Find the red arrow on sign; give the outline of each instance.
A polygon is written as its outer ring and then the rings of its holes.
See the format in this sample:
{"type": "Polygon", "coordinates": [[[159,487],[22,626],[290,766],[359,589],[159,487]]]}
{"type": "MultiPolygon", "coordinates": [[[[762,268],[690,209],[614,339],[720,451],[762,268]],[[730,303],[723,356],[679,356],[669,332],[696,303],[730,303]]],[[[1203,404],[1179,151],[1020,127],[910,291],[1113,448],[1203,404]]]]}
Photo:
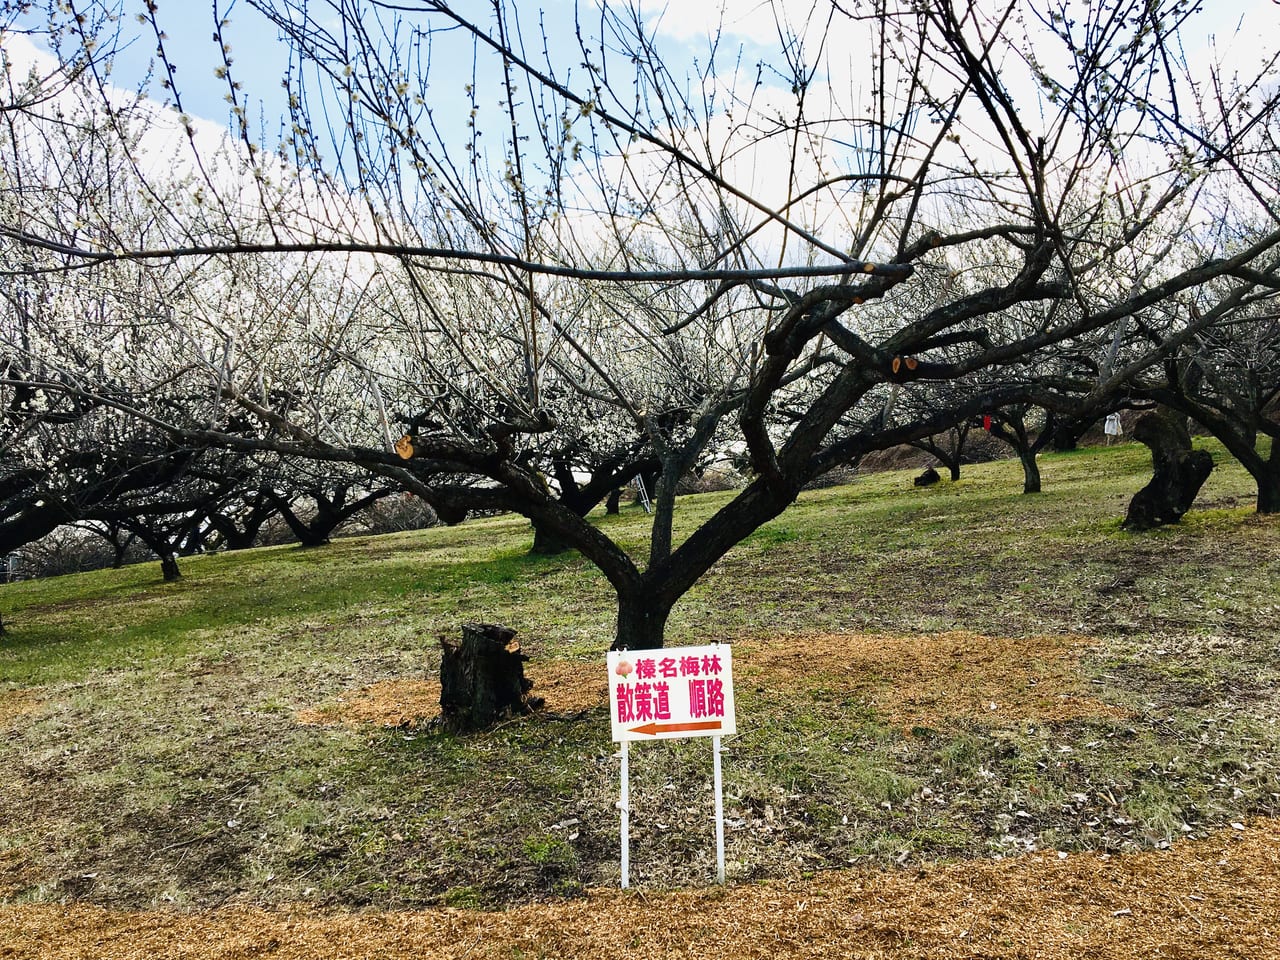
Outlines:
{"type": "Polygon", "coordinates": [[[676,723],[667,723],[663,724],[652,722],[636,727],[630,728],[629,732],[648,735],[655,735],[659,733],[676,732],[691,732],[705,730],[716,730],[722,728],[722,720],[709,721],[676,723]]]}

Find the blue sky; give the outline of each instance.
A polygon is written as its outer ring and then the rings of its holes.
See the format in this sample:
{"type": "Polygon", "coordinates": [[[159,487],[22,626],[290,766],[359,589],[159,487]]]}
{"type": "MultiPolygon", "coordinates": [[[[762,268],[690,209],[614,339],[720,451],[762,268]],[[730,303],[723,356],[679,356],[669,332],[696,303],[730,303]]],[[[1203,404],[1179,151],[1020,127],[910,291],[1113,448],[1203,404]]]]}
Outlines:
{"type": "MultiPolygon", "coordinates": [[[[242,83],[251,137],[262,136],[268,149],[275,144],[285,103],[280,81],[288,65],[288,51],[275,29],[244,1],[159,0],[158,19],[167,33],[166,48],[175,66],[184,109],[190,115],[225,125],[228,121],[227,85],[214,74],[222,61],[213,35],[215,15],[229,19],[225,35],[231,46],[233,77],[242,83]]],[[[741,76],[745,89],[754,81],[756,60],[777,48],[776,14],[800,26],[816,11],[818,26],[825,21],[826,0],[671,0],[631,0],[639,3],[648,24],[655,29],[672,73],[680,77],[694,57],[705,54],[708,35],[723,32],[720,54],[724,75],[731,74],[742,49],[741,76]]],[[[1267,46],[1275,47],[1280,6],[1272,0],[1212,0],[1184,34],[1189,60],[1197,63],[1216,47],[1214,57],[1246,71],[1257,63],[1267,46]]],[[[460,157],[452,145],[465,136],[469,104],[465,88],[471,77],[472,44],[460,31],[444,36],[433,45],[433,75],[427,99],[450,141],[449,158],[460,157]]],[[[552,49],[560,76],[570,69],[580,81],[574,26],[575,16],[582,18],[585,32],[598,30],[597,0],[513,0],[535,63],[541,60],[540,26],[561,45],[552,49]]],[[[785,153],[756,144],[726,171],[737,185],[771,203],[785,198],[788,177],[785,153]]],[[[122,28],[132,37],[118,56],[114,77],[121,86],[139,82],[154,58],[155,40],[148,26],[134,20],[141,0],[119,0],[123,6],[122,28]]],[[[483,118],[499,122],[481,142],[487,144],[489,169],[501,175],[505,139],[494,76],[481,99],[483,118]]],[[[764,83],[777,85],[764,100],[781,110],[794,110],[794,101],[779,75],[764,74],[764,83]]],[[[856,36],[838,50],[846,68],[862,77],[867,61],[855,48],[861,43],[856,36]]],[[[482,23],[492,20],[489,0],[454,0],[459,9],[473,10],[482,23]]],[[[844,106],[864,88],[846,78],[844,106]]],[[[326,0],[308,0],[309,9],[318,17],[330,8],[326,0]]],[[[856,149],[832,159],[838,164],[855,163],[856,149]]],[[[156,83],[151,92],[160,100],[166,94],[156,83]]],[[[629,77],[616,85],[628,90],[629,77]]],[[[828,149],[839,150],[837,136],[828,149]]]]}
{"type": "MultiPolygon", "coordinates": [[[[165,45],[177,72],[177,81],[184,108],[189,114],[221,123],[227,123],[226,85],[214,75],[222,60],[213,36],[216,15],[230,21],[224,33],[231,46],[233,76],[243,84],[251,128],[256,135],[262,121],[266,138],[274,138],[284,102],[280,81],[286,71],[288,52],[277,31],[243,0],[194,3],[190,0],[159,0],[157,17],[167,35],[165,45]]],[[[704,50],[708,34],[723,29],[722,57],[730,63],[741,45],[749,64],[765,49],[776,45],[775,8],[796,23],[825,8],[826,0],[781,0],[772,6],[767,0],[636,0],[647,21],[658,30],[664,49],[677,65],[704,50]]],[[[1280,32],[1280,5],[1273,0],[1214,0],[1194,19],[1187,35],[1192,44],[1202,35],[1207,46],[1212,36],[1220,54],[1243,68],[1257,61],[1280,32]]],[[[598,18],[595,0],[521,0],[516,4],[529,47],[540,54],[541,42],[534,37],[542,23],[551,37],[564,38],[564,60],[571,66],[578,53],[573,48],[574,18],[580,17],[590,32],[598,18]]],[[[143,8],[138,0],[122,0],[122,29],[129,38],[117,58],[114,77],[122,86],[140,82],[154,58],[156,44],[150,26],[137,23],[134,16],[143,8]]],[[[434,55],[442,69],[436,82],[445,86],[439,95],[447,99],[460,96],[471,67],[471,45],[460,37],[435,45],[434,55]],[[458,90],[448,89],[455,80],[458,90]]],[[[486,0],[457,0],[456,7],[491,21],[490,5],[486,0]]],[[[327,6],[314,0],[309,5],[314,16],[327,6]]],[[[152,95],[163,100],[166,92],[153,83],[152,95]]],[[[35,26],[40,21],[31,15],[24,21],[35,26]]]]}
{"type": "MultiPolygon", "coordinates": [[[[242,0],[213,4],[179,0],[159,0],[156,18],[165,33],[165,50],[176,70],[177,87],[185,110],[191,115],[227,124],[228,120],[227,87],[214,73],[223,63],[214,34],[215,16],[226,20],[222,37],[231,44],[232,74],[242,84],[255,122],[262,114],[274,122],[285,106],[280,82],[288,67],[288,51],[276,28],[242,0]]],[[[544,24],[550,38],[561,38],[565,51],[563,59],[570,65],[579,58],[574,46],[575,16],[580,16],[589,30],[598,16],[593,2],[577,3],[573,0],[543,0],[536,4],[516,2],[526,42],[533,53],[541,55],[540,29],[544,24]]],[[[135,19],[144,6],[137,0],[121,0],[121,30],[125,38],[114,61],[113,80],[125,88],[142,82],[156,62],[156,39],[151,26],[135,19]]],[[[686,1],[675,14],[666,3],[643,2],[646,17],[664,23],[663,40],[674,55],[702,48],[709,25],[718,19],[718,4],[701,0],[686,1]]],[[[471,70],[471,45],[459,35],[458,42],[437,43],[433,56],[445,62],[439,76],[457,81],[459,92],[471,70]]],[[[743,22],[744,32],[734,37],[751,45],[751,36],[761,25],[761,0],[730,0],[727,26],[743,22]]],[[[477,19],[486,24],[492,21],[489,3],[479,0],[463,0],[455,5],[461,10],[477,9],[477,19]]],[[[37,30],[44,24],[38,11],[21,19],[19,24],[37,30]]],[[[171,99],[154,76],[149,93],[158,100],[171,99]]],[[[313,16],[324,9],[323,4],[310,4],[313,16]]],[[[33,35],[39,48],[47,50],[49,45],[33,35]]]]}

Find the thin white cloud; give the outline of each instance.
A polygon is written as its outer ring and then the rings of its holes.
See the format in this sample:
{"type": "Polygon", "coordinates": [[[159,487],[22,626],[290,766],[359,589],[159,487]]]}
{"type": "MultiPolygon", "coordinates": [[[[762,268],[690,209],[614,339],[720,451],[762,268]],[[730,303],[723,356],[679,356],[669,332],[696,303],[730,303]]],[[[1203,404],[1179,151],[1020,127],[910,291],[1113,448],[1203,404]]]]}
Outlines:
{"type": "Polygon", "coordinates": [[[811,19],[823,24],[831,7],[829,0],[687,0],[683,2],[664,3],[650,1],[641,4],[641,9],[652,18],[660,34],[681,42],[694,41],[719,34],[750,43],[771,44],[778,40],[780,28],[800,31],[811,19]]]}

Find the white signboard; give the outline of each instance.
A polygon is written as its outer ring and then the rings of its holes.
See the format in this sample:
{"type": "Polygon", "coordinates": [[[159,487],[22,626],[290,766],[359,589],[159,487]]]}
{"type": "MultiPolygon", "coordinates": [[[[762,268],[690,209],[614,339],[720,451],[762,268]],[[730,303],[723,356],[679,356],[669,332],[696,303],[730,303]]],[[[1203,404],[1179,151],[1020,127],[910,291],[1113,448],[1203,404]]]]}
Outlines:
{"type": "Polygon", "coordinates": [[[736,733],[736,725],[732,678],[732,653],[729,645],[717,645],[609,652],[607,657],[612,730],[612,740],[620,742],[699,736],[724,736],[736,733]]]}

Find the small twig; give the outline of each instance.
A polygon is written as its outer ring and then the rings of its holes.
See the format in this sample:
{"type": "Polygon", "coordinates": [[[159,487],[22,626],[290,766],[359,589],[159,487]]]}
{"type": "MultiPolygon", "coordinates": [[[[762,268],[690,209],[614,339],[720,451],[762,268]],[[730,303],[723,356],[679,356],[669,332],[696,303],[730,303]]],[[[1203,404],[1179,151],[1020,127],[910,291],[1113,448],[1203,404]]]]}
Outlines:
{"type": "Polygon", "coordinates": [[[1175,896],[1174,899],[1187,915],[1196,922],[1202,932],[1204,928],[1203,922],[1192,912],[1189,909],[1180,897],[1175,896]]]}
{"type": "Polygon", "coordinates": [[[222,827],[217,827],[202,834],[158,848],[160,852],[164,852],[188,846],[210,838],[221,831],[222,827]]]}

